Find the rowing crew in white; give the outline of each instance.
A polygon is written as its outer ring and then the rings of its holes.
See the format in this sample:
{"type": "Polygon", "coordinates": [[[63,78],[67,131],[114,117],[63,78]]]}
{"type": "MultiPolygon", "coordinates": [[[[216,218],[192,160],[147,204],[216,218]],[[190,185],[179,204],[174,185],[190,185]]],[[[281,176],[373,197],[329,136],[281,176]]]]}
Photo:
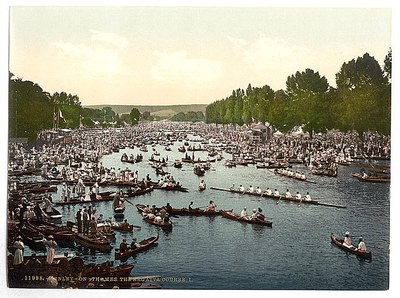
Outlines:
{"type": "MultiPolygon", "coordinates": [[[[261,197],[263,195],[279,197],[282,195],[280,193],[276,188],[273,193],[272,191],[269,187],[263,192],[259,186],[257,186],[256,190],[251,184],[247,189],[242,185],[240,185],[238,189],[235,188],[235,184],[233,184],[230,188],[230,190],[243,192],[260,194],[261,197]]],[[[295,198],[300,201],[304,200],[306,201],[310,201],[312,200],[310,195],[308,191],[304,198],[298,191],[294,197],[290,192],[288,188],[285,193],[284,197],[289,198],[295,198]]]]}

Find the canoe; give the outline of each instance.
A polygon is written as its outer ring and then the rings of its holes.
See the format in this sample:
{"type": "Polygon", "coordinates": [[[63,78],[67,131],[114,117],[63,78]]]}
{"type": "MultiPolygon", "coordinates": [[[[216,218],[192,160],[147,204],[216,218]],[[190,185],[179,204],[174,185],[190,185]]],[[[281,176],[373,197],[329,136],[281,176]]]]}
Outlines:
{"type": "Polygon", "coordinates": [[[221,215],[226,218],[234,220],[248,223],[253,224],[261,225],[269,227],[272,227],[272,221],[263,220],[257,219],[250,219],[241,217],[239,214],[235,214],[230,210],[228,211],[221,211],[221,215]]]}
{"type": "Polygon", "coordinates": [[[132,249],[133,248],[128,248],[128,250],[124,252],[120,252],[119,248],[115,248],[115,259],[125,259],[138,253],[147,250],[154,245],[157,241],[159,237],[159,236],[158,232],[156,235],[144,240],[143,240],[138,243],[142,246],[132,249]]]}
{"type": "Polygon", "coordinates": [[[372,253],[369,251],[360,251],[358,250],[354,247],[349,248],[349,247],[343,245],[343,239],[339,239],[335,234],[331,233],[330,239],[331,237],[331,242],[338,247],[346,251],[356,255],[360,257],[365,259],[370,260],[372,259],[372,253]]]}

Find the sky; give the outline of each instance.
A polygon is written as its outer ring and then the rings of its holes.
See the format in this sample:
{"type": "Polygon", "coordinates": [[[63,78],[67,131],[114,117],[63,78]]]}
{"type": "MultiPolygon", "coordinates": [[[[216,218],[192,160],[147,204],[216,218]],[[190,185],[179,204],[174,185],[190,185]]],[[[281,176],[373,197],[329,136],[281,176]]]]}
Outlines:
{"type": "Polygon", "coordinates": [[[268,85],[275,90],[285,89],[287,77],[295,73],[310,68],[326,77],[331,86],[335,86],[335,75],[343,64],[368,52],[382,65],[386,54],[392,45],[392,8],[366,7],[290,7],[244,6],[208,6],[204,7],[158,6],[12,6],[10,10],[9,70],[16,76],[37,83],[46,91],[51,93],[64,91],[78,96],[83,105],[104,104],[133,104],[142,105],[208,103],[230,96],[233,89],[246,88],[250,83],[254,88],[268,85]]]}

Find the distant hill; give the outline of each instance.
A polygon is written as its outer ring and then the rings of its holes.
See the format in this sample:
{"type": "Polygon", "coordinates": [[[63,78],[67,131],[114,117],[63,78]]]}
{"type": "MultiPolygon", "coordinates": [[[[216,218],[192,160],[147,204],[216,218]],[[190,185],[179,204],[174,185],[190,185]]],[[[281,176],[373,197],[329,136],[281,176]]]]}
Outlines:
{"type": "Polygon", "coordinates": [[[95,105],[83,106],[89,108],[101,109],[105,107],[111,107],[114,112],[118,114],[129,114],[132,108],[137,108],[140,113],[146,112],[150,112],[151,115],[158,116],[164,118],[169,118],[176,114],[181,112],[186,113],[192,111],[196,112],[200,111],[205,114],[205,109],[206,111],[207,104],[192,104],[188,105],[159,105],[155,106],[139,105],[95,105]]]}

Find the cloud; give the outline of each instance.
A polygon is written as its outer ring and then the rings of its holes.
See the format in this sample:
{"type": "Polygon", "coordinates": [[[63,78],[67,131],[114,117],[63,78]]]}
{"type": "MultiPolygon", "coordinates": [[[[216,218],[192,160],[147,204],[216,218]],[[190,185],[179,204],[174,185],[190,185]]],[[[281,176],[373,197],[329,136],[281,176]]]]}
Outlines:
{"type": "Polygon", "coordinates": [[[92,35],[91,40],[95,42],[89,42],[76,44],[69,42],[61,41],[53,43],[53,44],[58,50],[59,55],[64,59],[61,63],[66,64],[75,65],[75,69],[80,73],[74,74],[86,77],[110,77],[120,75],[125,75],[129,74],[129,69],[126,67],[121,58],[121,50],[126,47],[128,43],[126,39],[114,34],[91,30],[92,35]]]}
{"type": "Polygon", "coordinates": [[[336,47],[333,49],[321,46],[307,46],[287,40],[279,38],[273,38],[269,37],[265,34],[260,33],[256,39],[249,41],[227,37],[231,44],[232,48],[235,52],[237,57],[238,63],[243,66],[243,72],[252,74],[253,83],[262,84],[267,84],[276,89],[285,88],[286,78],[298,71],[303,71],[308,67],[327,77],[334,84],[334,73],[331,73],[333,68],[339,70],[340,63],[343,63],[343,57],[338,59],[336,51],[340,51],[343,47],[336,47]]]}
{"type": "Polygon", "coordinates": [[[127,47],[128,43],[128,41],[126,38],[113,33],[102,32],[100,31],[95,30],[91,30],[89,31],[93,34],[92,35],[91,39],[94,41],[98,41],[104,43],[104,44],[108,44],[115,47],[123,49],[127,47]]]}
{"type": "Polygon", "coordinates": [[[154,51],[153,54],[157,59],[157,63],[150,70],[150,75],[153,80],[161,82],[178,82],[194,86],[197,85],[204,87],[203,84],[210,83],[214,83],[221,76],[222,70],[222,65],[220,62],[202,58],[189,58],[186,51],[177,51],[169,53],[165,51],[154,51]]]}

